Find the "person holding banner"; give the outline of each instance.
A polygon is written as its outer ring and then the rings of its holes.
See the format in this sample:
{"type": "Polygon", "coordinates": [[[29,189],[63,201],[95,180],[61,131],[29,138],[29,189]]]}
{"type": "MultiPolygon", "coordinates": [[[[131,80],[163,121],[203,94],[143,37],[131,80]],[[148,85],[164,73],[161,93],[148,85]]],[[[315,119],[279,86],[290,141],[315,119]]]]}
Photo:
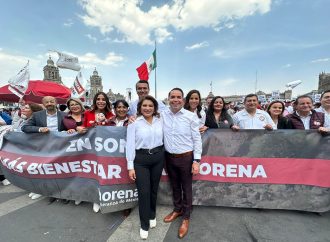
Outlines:
{"type": "Polygon", "coordinates": [[[70,98],[67,102],[67,104],[66,104],[69,110],[68,114],[65,116],[63,120],[63,124],[67,133],[72,133],[76,132],[77,127],[82,125],[84,121],[84,112],[85,110],[81,101],[77,98],[70,98]]]}
{"type": "MultiPolygon", "coordinates": [[[[42,103],[46,110],[39,111],[33,113],[31,118],[28,120],[26,124],[22,126],[22,131],[26,133],[48,133],[51,131],[61,131],[65,130],[65,128],[62,121],[66,113],[57,110],[56,105],[57,103],[55,98],[51,96],[46,96],[42,98],[42,103]]],[[[56,198],[50,197],[49,200],[50,203],[56,201],[56,198]]],[[[67,203],[70,201],[64,199],[62,202],[67,203]]]]}
{"type": "MultiPolygon", "coordinates": [[[[40,105],[35,103],[28,103],[30,104],[25,104],[25,105],[21,107],[21,113],[20,118],[13,126],[14,130],[17,131],[21,131],[22,128],[32,116],[33,113],[36,112],[44,110],[42,109],[44,108],[40,105]]],[[[43,195],[31,192],[28,196],[32,199],[37,199],[41,197],[43,195]]]]}
{"type": "Polygon", "coordinates": [[[258,96],[254,94],[248,94],[244,99],[244,103],[245,109],[234,114],[233,118],[234,126],[232,126],[233,131],[237,131],[240,129],[263,129],[270,130],[277,129],[276,125],[275,124],[268,113],[264,111],[257,108],[258,104],[259,106],[258,100],[258,96]]]}
{"type": "MultiPolygon", "coordinates": [[[[97,120],[98,113],[99,114],[103,114],[104,117],[105,115],[106,122],[105,120],[105,125],[109,125],[108,120],[112,118],[114,115],[112,112],[111,108],[111,104],[108,97],[107,96],[104,92],[99,92],[97,93],[96,93],[93,99],[93,103],[92,108],[91,110],[86,110],[84,114],[84,121],[82,126],[78,126],[76,129],[78,133],[82,134],[87,132],[89,128],[94,127],[98,125],[97,120]]],[[[96,214],[100,209],[100,205],[98,203],[94,203],[93,206],[93,210],[96,214]]]]}
{"type": "Polygon", "coordinates": [[[184,108],[189,111],[193,112],[196,116],[196,117],[199,121],[199,129],[201,133],[204,133],[207,129],[207,127],[205,125],[206,114],[204,110],[202,109],[201,104],[201,96],[199,91],[197,90],[192,90],[190,91],[189,91],[185,99],[185,101],[184,108]]]}
{"type": "Polygon", "coordinates": [[[107,96],[104,92],[99,92],[97,93],[96,93],[93,99],[93,103],[92,108],[91,110],[86,110],[84,114],[84,121],[82,126],[78,126],[77,128],[77,132],[82,134],[87,132],[88,128],[94,127],[98,125],[96,121],[97,119],[97,115],[100,113],[104,114],[106,120],[104,125],[108,125],[108,120],[112,118],[114,115],[112,112],[111,108],[111,104],[108,97],[107,96]]]}
{"type": "Polygon", "coordinates": [[[42,103],[45,108],[45,110],[33,113],[32,117],[30,118],[26,124],[22,126],[22,131],[26,133],[47,133],[51,131],[61,131],[65,130],[65,128],[62,122],[63,119],[66,114],[66,113],[59,111],[58,111],[56,107],[57,103],[55,98],[51,96],[46,96],[42,98],[42,103]]]}
{"type": "Polygon", "coordinates": [[[139,214],[141,226],[140,231],[140,237],[147,240],[149,228],[153,228],[156,227],[156,209],[157,193],[160,179],[163,168],[164,158],[163,135],[163,126],[162,121],[158,112],[158,103],[156,99],[148,95],[140,100],[137,107],[137,117],[134,123],[129,124],[127,130],[126,151],[127,167],[130,179],[132,179],[136,184],[138,192],[139,204],[139,214]]]}
{"type": "Polygon", "coordinates": [[[225,102],[222,96],[215,96],[212,100],[207,111],[205,125],[209,128],[230,128],[233,126],[233,122],[232,118],[225,108],[225,102]]]}
{"type": "Polygon", "coordinates": [[[311,97],[306,95],[302,95],[297,98],[295,102],[296,102],[296,111],[288,116],[292,123],[293,129],[301,129],[303,130],[316,129],[321,133],[325,133],[329,132],[330,126],[330,118],[323,113],[319,112],[316,112],[316,111],[312,109],[313,105],[312,106],[313,102],[311,97]]]}
{"type": "Polygon", "coordinates": [[[26,104],[22,107],[21,108],[21,113],[20,118],[13,126],[13,127],[15,131],[22,131],[22,127],[26,124],[31,117],[34,112],[42,111],[43,109],[44,108],[40,105],[35,103],[28,103],[30,104],[26,104]]]}
{"type": "Polygon", "coordinates": [[[283,113],[285,109],[285,107],[284,103],[278,100],[274,101],[273,101],[268,105],[267,110],[267,112],[271,117],[273,121],[277,127],[277,129],[293,129],[291,121],[287,118],[283,116],[283,113]]]}
{"type": "Polygon", "coordinates": [[[168,223],[173,221],[180,216],[184,216],[178,232],[179,238],[182,238],[188,233],[190,216],[192,209],[192,175],[198,174],[200,168],[199,163],[201,158],[202,148],[202,144],[201,135],[199,131],[199,123],[196,118],[195,114],[183,108],[184,102],[184,95],[182,89],[178,88],[174,88],[169,92],[168,97],[170,108],[162,112],[162,116],[164,125],[164,137],[166,168],[171,185],[173,194],[173,198],[174,210],[164,218],[164,222],[168,223]]]}

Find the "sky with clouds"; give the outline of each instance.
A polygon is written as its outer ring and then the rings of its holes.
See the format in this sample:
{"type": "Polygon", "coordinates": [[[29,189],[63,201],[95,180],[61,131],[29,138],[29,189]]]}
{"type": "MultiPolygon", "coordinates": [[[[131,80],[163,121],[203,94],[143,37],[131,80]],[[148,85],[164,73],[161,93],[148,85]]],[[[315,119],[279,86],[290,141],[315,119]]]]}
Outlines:
{"type": "MultiPolygon", "coordinates": [[[[198,89],[204,97],[209,93],[211,81],[214,94],[223,96],[235,94],[242,95],[255,91],[255,81],[257,76],[257,89],[269,92],[276,90],[284,91],[286,83],[297,80],[304,82],[293,91],[295,95],[305,93],[317,88],[319,72],[330,72],[330,0],[324,0],[181,0],[154,1],[140,0],[59,0],[55,2],[32,0],[12,0],[2,3],[0,10],[0,86],[7,84],[8,79],[17,73],[29,59],[32,80],[43,78],[43,68],[50,54],[56,63],[58,55],[48,50],[58,50],[78,56],[80,63],[84,66],[83,75],[88,79],[96,67],[103,80],[104,91],[111,88],[113,92],[125,94],[128,87],[133,89],[138,77],[135,69],[150,57],[154,49],[154,41],[157,41],[157,98],[165,98],[172,87],[180,87],[186,92],[192,89],[198,89]]],[[[68,70],[60,70],[63,82],[68,86],[72,85],[76,72],[68,70]]],[[[150,77],[151,93],[154,94],[154,74],[150,77]]]]}

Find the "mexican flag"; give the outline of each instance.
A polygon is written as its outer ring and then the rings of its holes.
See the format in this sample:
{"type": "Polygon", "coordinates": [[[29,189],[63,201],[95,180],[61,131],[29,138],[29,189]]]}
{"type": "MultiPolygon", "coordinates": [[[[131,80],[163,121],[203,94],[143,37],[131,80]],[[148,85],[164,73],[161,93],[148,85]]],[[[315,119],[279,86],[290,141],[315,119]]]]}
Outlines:
{"type": "Polygon", "coordinates": [[[140,66],[136,69],[138,73],[139,78],[140,80],[144,80],[148,81],[150,72],[156,68],[157,67],[156,56],[156,48],[153,52],[151,57],[140,66]]]}

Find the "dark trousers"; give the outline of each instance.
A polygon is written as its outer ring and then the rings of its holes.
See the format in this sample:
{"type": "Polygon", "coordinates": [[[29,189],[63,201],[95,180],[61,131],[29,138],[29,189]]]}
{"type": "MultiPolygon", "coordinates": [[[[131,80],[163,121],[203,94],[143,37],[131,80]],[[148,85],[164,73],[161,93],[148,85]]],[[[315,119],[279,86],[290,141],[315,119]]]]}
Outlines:
{"type": "Polygon", "coordinates": [[[161,151],[152,155],[146,154],[141,154],[137,153],[134,162],[134,167],[136,175],[136,184],[138,192],[139,203],[139,212],[141,227],[144,230],[149,231],[149,219],[155,219],[156,215],[156,209],[157,193],[160,179],[163,168],[164,160],[164,150],[161,151]]]}
{"type": "Polygon", "coordinates": [[[172,188],[173,196],[174,211],[178,212],[183,211],[183,219],[189,219],[192,208],[192,176],[191,169],[192,171],[193,154],[183,157],[173,157],[166,152],[165,154],[166,160],[166,165],[167,171],[172,188]]]}

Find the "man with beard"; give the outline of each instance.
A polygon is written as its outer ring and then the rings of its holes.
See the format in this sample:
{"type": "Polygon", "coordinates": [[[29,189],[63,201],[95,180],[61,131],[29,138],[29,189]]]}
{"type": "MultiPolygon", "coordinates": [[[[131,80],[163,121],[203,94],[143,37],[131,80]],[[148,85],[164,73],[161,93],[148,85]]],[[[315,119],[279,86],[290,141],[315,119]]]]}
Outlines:
{"type": "Polygon", "coordinates": [[[26,133],[47,133],[50,131],[61,131],[65,130],[65,126],[64,128],[62,121],[66,113],[59,111],[58,111],[56,107],[57,103],[55,98],[51,96],[46,96],[42,99],[42,103],[45,108],[45,110],[33,113],[33,114],[30,120],[22,127],[22,131],[26,133]]]}
{"type": "MultiPolygon", "coordinates": [[[[136,91],[139,98],[133,102],[131,102],[129,106],[129,110],[128,114],[129,116],[136,115],[137,111],[137,105],[139,101],[140,100],[148,95],[149,95],[150,90],[148,81],[144,80],[139,80],[136,84],[136,91]]],[[[157,99],[158,105],[158,111],[161,112],[166,109],[166,107],[162,101],[158,100],[157,99]]]]}
{"type": "Polygon", "coordinates": [[[183,91],[179,88],[175,88],[170,91],[168,96],[170,108],[162,112],[163,124],[166,165],[168,175],[172,186],[174,210],[164,218],[164,222],[168,223],[174,221],[178,216],[183,216],[183,220],[179,229],[178,234],[179,238],[183,238],[188,233],[190,215],[192,208],[192,175],[195,175],[199,173],[199,162],[201,158],[202,148],[202,144],[198,121],[195,117],[195,114],[183,108],[184,102],[184,96],[183,91]]]}
{"type": "Polygon", "coordinates": [[[249,94],[245,97],[244,102],[244,104],[245,108],[241,111],[238,112],[233,115],[233,120],[234,124],[231,128],[236,131],[240,129],[263,129],[270,130],[277,129],[276,125],[275,124],[268,113],[262,110],[256,108],[259,104],[257,95],[253,94],[249,94]]]}
{"type": "MultiPolygon", "coordinates": [[[[45,110],[34,112],[32,116],[22,128],[22,131],[26,133],[47,133],[51,131],[61,131],[66,130],[62,122],[62,121],[66,113],[57,110],[56,105],[57,103],[55,98],[51,96],[46,96],[42,98],[42,103],[45,108],[45,110]]],[[[56,198],[50,197],[49,199],[49,203],[56,201],[56,198]]],[[[64,199],[62,202],[66,204],[69,203],[69,200],[64,199]]]]}

